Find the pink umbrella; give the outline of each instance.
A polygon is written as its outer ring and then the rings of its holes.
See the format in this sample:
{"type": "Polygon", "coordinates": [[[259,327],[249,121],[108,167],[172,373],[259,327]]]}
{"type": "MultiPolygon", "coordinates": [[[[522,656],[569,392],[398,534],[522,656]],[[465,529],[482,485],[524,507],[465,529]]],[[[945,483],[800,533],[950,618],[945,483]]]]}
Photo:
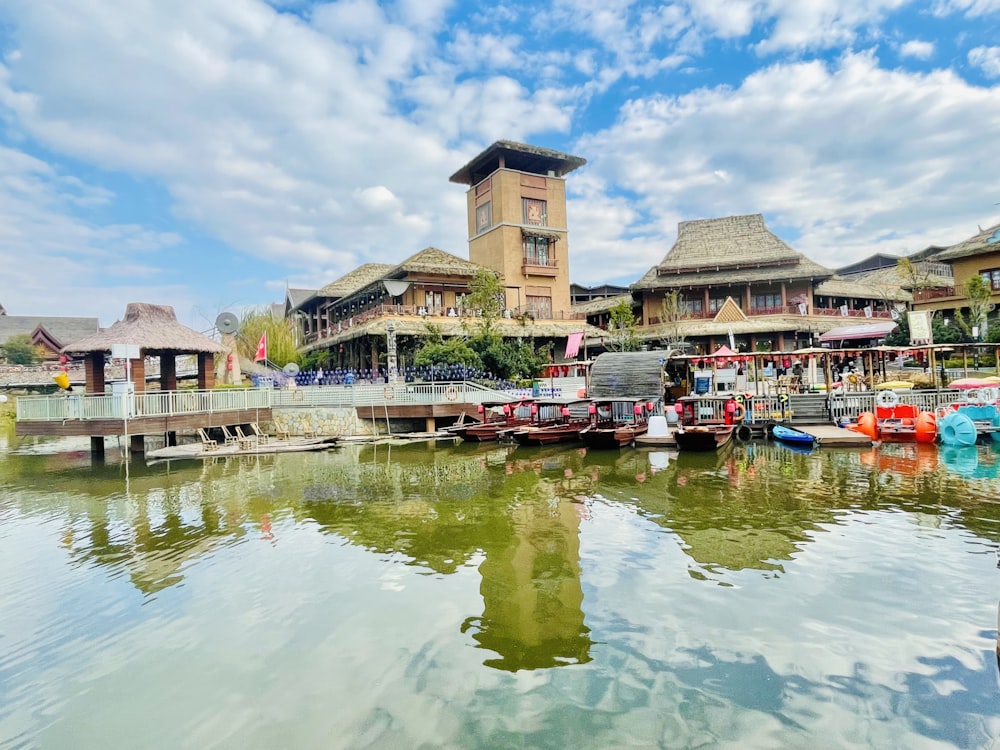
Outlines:
{"type": "Polygon", "coordinates": [[[954,380],[949,383],[949,388],[960,389],[964,390],[969,389],[989,388],[997,384],[981,378],[967,377],[965,378],[959,378],[954,380]]]}

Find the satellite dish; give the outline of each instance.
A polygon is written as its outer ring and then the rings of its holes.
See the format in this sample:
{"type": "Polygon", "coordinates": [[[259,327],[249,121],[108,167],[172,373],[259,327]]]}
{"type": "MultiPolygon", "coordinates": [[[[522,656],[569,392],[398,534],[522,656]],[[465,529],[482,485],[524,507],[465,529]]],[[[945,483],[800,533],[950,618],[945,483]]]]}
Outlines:
{"type": "Polygon", "coordinates": [[[294,362],[288,362],[283,368],[283,372],[288,375],[295,375],[299,373],[300,369],[299,365],[294,362]]]}
{"type": "Polygon", "coordinates": [[[215,326],[221,333],[226,334],[234,333],[239,326],[239,319],[233,313],[227,312],[223,312],[218,315],[215,321],[215,326]]]}

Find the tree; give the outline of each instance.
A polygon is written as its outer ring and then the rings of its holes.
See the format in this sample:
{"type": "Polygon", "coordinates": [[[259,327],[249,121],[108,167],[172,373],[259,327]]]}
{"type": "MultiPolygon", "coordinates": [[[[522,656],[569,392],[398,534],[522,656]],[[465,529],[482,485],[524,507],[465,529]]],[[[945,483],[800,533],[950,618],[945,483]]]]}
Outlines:
{"type": "Polygon", "coordinates": [[[295,336],[291,320],[274,316],[268,308],[251,308],[244,311],[236,337],[237,350],[243,358],[253,360],[256,354],[259,342],[263,333],[267,332],[267,359],[280,368],[290,362],[299,363],[299,356],[295,344],[295,336]]]}
{"type": "Polygon", "coordinates": [[[934,285],[930,280],[930,271],[926,266],[922,266],[915,264],[907,258],[900,258],[897,264],[899,274],[903,281],[902,287],[915,291],[933,286],[934,285]]]}
{"type": "Polygon", "coordinates": [[[631,299],[623,299],[609,310],[610,315],[609,328],[609,337],[606,343],[607,350],[615,352],[636,351],[641,348],[641,342],[636,335],[637,321],[633,312],[631,299]]]}
{"type": "Polygon", "coordinates": [[[683,304],[683,300],[679,290],[674,290],[665,294],[661,304],[661,320],[665,325],[670,347],[683,350],[685,337],[682,331],[682,322],[688,317],[688,313],[683,304]]]}
{"type": "Polygon", "coordinates": [[[6,360],[11,364],[33,364],[37,362],[38,358],[36,350],[28,334],[17,334],[9,338],[3,347],[6,360]]]}
{"type": "Polygon", "coordinates": [[[501,277],[490,269],[479,268],[469,283],[469,294],[465,299],[464,306],[478,311],[477,322],[480,334],[487,337],[495,335],[497,321],[502,317],[505,301],[504,287],[501,277]]]}
{"type": "Polygon", "coordinates": [[[969,317],[967,321],[960,308],[955,310],[955,320],[961,330],[969,340],[975,340],[986,335],[987,315],[994,307],[990,302],[992,291],[991,287],[980,275],[975,274],[963,285],[963,289],[969,311],[969,317]],[[974,336],[973,328],[977,329],[974,336]]]}

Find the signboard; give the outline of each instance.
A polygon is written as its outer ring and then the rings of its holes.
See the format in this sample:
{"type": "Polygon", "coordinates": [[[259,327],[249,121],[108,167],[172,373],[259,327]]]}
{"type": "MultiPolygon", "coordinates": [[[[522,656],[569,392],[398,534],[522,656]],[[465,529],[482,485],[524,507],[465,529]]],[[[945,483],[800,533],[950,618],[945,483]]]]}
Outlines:
{"type": "Polygon", "coordinates": [[[134,360],[140,358],[140,348],[138,345],[128,344],[113,344],[111,348],[112,350],[111,355],[113,359],[121,359],[134,360]]]}
{"type": "Polygon", "coordinates": [[[907,317],[910,335],[910,341],[911,345],[924,345],[933,343],[932,337],[931,320],[929,311],[908,311],[907,317]]]}

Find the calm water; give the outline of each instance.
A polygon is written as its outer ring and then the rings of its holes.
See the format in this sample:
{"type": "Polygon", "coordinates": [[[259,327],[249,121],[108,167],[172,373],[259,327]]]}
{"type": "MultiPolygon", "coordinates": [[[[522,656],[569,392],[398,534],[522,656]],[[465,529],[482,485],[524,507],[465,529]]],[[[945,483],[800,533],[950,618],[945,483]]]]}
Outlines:
{"type": "Polygon", "coordinates": [[[21,443],[0,436],[0,747],[93,748],[988,748],[1000,734],[996,641],[1000,532],[1000,457],[987,446],[944,453],[907,446],[800,454],[778,445],[738,445],[724,458],[643,450],[608,453],[463,445],[369,446],[326,453],[154,465],[91,467],[85,442],[21,443]]]}

